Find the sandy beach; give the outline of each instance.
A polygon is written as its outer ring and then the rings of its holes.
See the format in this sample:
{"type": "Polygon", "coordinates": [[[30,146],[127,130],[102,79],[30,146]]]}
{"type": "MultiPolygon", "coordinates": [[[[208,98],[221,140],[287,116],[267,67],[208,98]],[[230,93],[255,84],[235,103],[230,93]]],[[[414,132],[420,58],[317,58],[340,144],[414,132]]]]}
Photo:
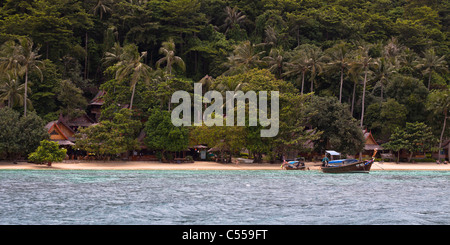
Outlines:
{"type": "MultiPolygon", "coordinates": [[[[24,162],[19,162],[15,164],[11,162],[0,162],[0,170],[9,169],[26,169],[43,170],[47,169],[56,170],[282,170],[279,164],[274,164],[238,163],[240,164],[230,163],[226,164],[213,162],[197,161],[194,163],[162,163],[154,161],[110,161],[106,162],[102,161],[63,161],[65,162],[53,163],[52,166],[42,165],[24,162]]],[[[450,171],[450,164],[422,163],[404,163],[386,162],[382,163],[376,162],[372,165],[371,171],[386,171],[393,170],[397,171],[408,170],[448,171],[450,171]]],[[[320,162],[307,162],[306,165],[310,170],[320,170],[320,162]]]]}

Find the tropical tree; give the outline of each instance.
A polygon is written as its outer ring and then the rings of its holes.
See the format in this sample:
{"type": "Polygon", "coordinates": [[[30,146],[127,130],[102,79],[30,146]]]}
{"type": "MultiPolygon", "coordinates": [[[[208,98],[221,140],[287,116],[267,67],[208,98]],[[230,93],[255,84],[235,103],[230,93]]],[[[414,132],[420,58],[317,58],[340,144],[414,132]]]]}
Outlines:
{"type": "MultiPolygon", "coordinates": [[[[28,38],[19,38],[20,44],[18,50],[18,52],[15,57],[16,58],[20,68],[19,70],[19,74],[24,74],[25,78],[24,91],[24,101],[27,102],[28,88],[28,78],[29,72],[33,71],[37,71],[40,75],[42,81],[43,77],[41,69],[44,65],[44,63],[38,59],[41,57],[38,53],[39,48],[33,49],[33,41],[28,38]]],[[[27,103],[24,103],[24,116],[28,115],[27,114],[27,103]]]]}
{"type": "Polygon", "coordinates": [[[132,90],[132,92],[129,109],[132,109],[135,92],[136,85],[139,81],[143,80],[144,82],[149,83],[151,79],[151,67],[140,61],[147,55],[147,52],[142,52],[140,55],[137,49],[137,46],[133,44],[130,44],[124,47],[124,52],[122,60],[117,63],[116,65],[118,68],[116,72],[116,80],[123,80],[129,77],[130,81],[130,85],[132,90]]]}
{"type": "Polygon", "coordinates": [[[321,48],[314,45],[312,45],[308,47],[307,46],[306,51],[307,55],[309,59],[310,70],[311,74],[310,78],[311,84],[311,88],[310,92],[314,92],[314,87],[315,77],[322,72],[324,65],[325,65],[324,60],[325,57],[321,48]]]}
{"type": "Polygon", "coordinates": [[[280,79],[283,71],[284,61],[285,61],[283,49],[278,49],[272,48],[270,51],[269,55],[264,57],[262,60],[268,66],[268,70],[275,74],[275,76],[279,79],[280,79]]]}
{"type": "Polygon", "coordinates": [[[223,25],[221,27],[225,28],[225,33],[226,33],[236,25],[237,25],[243,21],[245,20],[246,16],[241,12],[240,12],[236,6],[232,8],[228,6],[225,9],[226,18],[223,25]]]}
{"type": "Polygon", "coordinates": [[[300,73],[301,75],[301,94],[303,94],[304,90],[305,75],[306,73],[310,68],[309,58],[308,57],[306,53],[303,49],[299,49],[297,48],[291,53],[290,54],[289,61],[285,63],[286,69],[285,67],[286,72],[282,74],[284,75],[283,76],[289,77],[293,77],[298,76],[300,79],[300,73]]]}
{"type": "Polygon", "coordinates": [[[124,48],[120,46],[121,45],[117,42],[115,42],[113,46],[112,46],[110,50],[105,52],[103,60],[103,65],[108,66],[113,65],[121,61],[125,58],[124,55],[124,48]]]}
{"type": "Polygon", "coordinates": [[[98,13],[101,21],[103,17],[103,14],[107,14],[107,13],[111,12],[110,1],[108,0],[98,0],[96,5],[95,6],[92,10],[95,16],[98,13]]]}
{"type": "Polygon", "coordinates": [[[387,84],[389,80],[391,75],[396,72],[396,69],[394,65],[385,57],[380,57],[377,61],[377,65],[375,69],[374,70],[375,79],[376,83],[373,89],[374,90],[378,88],[380,88],[380,97],[381,101],[379,102],[383,102],[384,89],[387,84]]]}
{"type": "Polygon", "coordinates": [[[390,142],[382,145],[385,149],[393,150],[398,152],[402,149],[409,151],[408,162],[410,162],[412,158],[413,152],[421,152],[429,150],[433,148],[437,140],[433,135],[430,127],[423,123],[418,122],[412,123],[407,122],[405,127],[401,128],[397,128],[390,138],[390,142]]]}
{"type": "MultiPolygon", "coordinates": [[[[30,72],[34,70],[39,73],[42,81],[42,76],[41,67],[43,67],[43,62],[39,60],[40,56],[38,53],[38,48],[33,49],[33,43],[31,39],[27,38],[18,38],[19,43],[18,44],[14,41],[9,41],[2,45],[1,51],[2,55],[0,67],[3,72],[8,72],[13,75],[13,77],[21,76],[25,76],[24,80],[25,80],[23,92],[23,101],[28,102],[30,101],[27,99],[28,91],[28,76],[30,72]]],[[[27,103],[23,103],[24,107],[24,116],[26,116],[27,110],[27,103]]]]}
{"type": "Polygon", "coordinates": [[[159,49],[159,53],[164,55],[164,57],[160,59],[156,62],[156,67],[159,68],[162,63],[166,63],[166,67],[165,68],[167,72],[168,72],[170,76],[172,73],[172,69],[173,65],[178,65],[184,72],[186,68],[185,64],[181,57],[175,55],[175,44],[172,39],[168,39],[170,40],[162,43],[162,47],[159,49]]]}
{"type": "Polygon", "coordinates": [[[80,129],[78,133],[75,135],[76,139],[76,147],[89,152],[92,152],[101,157],[111,156],[115,156],[132,150],[139,149],[140,145],[137,138],[142,126],[140,121],[131,118],[133,112],[129,109],[124,108],[119,111],[114,113],[111,120],[102,120],[97,124],[86,128],[80,129]]]}
{"type": "Polygon", "coordinates": [[[227,62],[223,63],[229,69],[224,74],[228,75],[232,75],[245,72],[258,67],[262,62],[260,57],[265,51],[257,52],[256,49],[256,45],[247,40],[235,46],[232,54],[227,58],[227,62]]]}
{"type": "Polygon", "coordinates": [[[431,84],[431,78],[433,71],[446,71],[447,69],[445,58],[445,55],[439,57],[435,52],[433,48],[432,48],[425,50],[423,53],[423,58],[421,59],[420,60],[418,65],[416,65],[416,68],[421,69],[424,75],[428,74],[428,90],[430,90],[431,84]]]}
{"type": "Polygon", "coordinates": [[[325,52],[326,54],[325,59],[328,60],[327,65],[330,67],[334,68],[338,68],[340,72],[340,81],[339,100],[342,104],[342,92],[343,88],[344,78],[345,69],[348,69],[351,63],[351,55],[350,50],[347,43],[342,42],[335,45],[329,49],[325,52]]]}
{"type": "Polygon", "coordinates": [[[356,63],[352,69],[356,69],[361,68],[364,72],[363,88],[362,99],[362,107],[360,124],[361,128],[363,127],[364,115],[365,104],[365,100],[366,86],[368,78],[369,70],[373,65],[377,64],[376,60],[372,58],[369,52],[370,48],[374,45],[363,43],[358,46],[358,54],[356,57],[356,63]]]}
{"type": "Polygon", "coordinates": [[[150,115],[144,129],[146,133],[146,137],[143,142],[151,149],[157,150],[161,151],[162,160],[166,160],[166,151],[172,152],[176,152],[185,150],[188,146],[189,140],[189,132],[187,128],[182,126],[178,127],[174,126],[171,121],[171,117],[170,112],[161,110],[156,108],[151,110],[150,115]]]}
{"type": "Polygon", "coordinates": [[[17,58],[18,53],[20,52],[19,47],[14,40],[9,40],[4,43],[0,48],[0,71],[8,76],[8,78],[13,77],[18,77],[19,65],[17,58]]]}
{"type": "MultiPolygon", "coordinates": [[[[24,104],[24,98],[23,96],[25,84],[21,84],[16,80],[18,79],[8,79],[2,84],[0,84],[0,101],[5,101],[5,100],[9,101],[7,106],[11,108],[13,107],[17,104],[22,105],[24,104]]],[[[31,101],[27,98],[27,103],[31,105],[31,101]]]]}
{"type": "Polygon", "coordinates": [[[36,151],[30,154],[29,157],[30,160],[37,163],[47,163],[49,167],[53,163],[51,162],[55,162],[62,161],[66,156],[67,149],[60,149],[58,143],[56,142],[45,140],[40,141],[40,145],[36,150],[36,151]]]}
{"type": "Polygon", "coordinates": [[[442,147],[442,145],[444,133],[446,129],[446,123],[448,116],[449,118],[450,110],[450,89],[445,89],[447,90],[435,90],[431,92],[428,96],[427,105],[428,110],[432,111],[434,115],[438,115],[443,114],[444,119],[443,120],[443,125],[442,130],[440,135],[439,146],[439,161],[441,160],[440,156],[440,151],[442,147]]]}

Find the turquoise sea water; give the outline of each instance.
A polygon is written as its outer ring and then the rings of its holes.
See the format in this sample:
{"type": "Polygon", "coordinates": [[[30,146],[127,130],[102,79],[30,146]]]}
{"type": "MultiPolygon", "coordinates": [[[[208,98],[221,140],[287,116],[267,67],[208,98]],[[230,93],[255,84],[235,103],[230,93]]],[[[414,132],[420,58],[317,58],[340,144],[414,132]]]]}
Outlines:
{"type": "Polygon", "coordinates": [[[131,170],[125,171],[73,170],[0,170],[0,224],[150,224],[247,225],[267,225],[362,224],[450,224],[450,171],[373,171],[369,174],[325,174],[318,171],[248,171],[244,170],[226,171],[195,171],[131,170]]]}

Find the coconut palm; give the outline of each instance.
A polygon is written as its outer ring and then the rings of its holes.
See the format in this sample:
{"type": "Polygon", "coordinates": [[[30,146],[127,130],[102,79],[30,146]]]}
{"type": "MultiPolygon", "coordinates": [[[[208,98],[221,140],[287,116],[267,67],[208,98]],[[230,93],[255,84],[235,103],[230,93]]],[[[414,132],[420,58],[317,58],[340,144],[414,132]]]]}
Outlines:
{"type": "Polygon", "coordinates": [[[228,6],[225,9],[226,18],[222,27],[225,28],[225,33],[226,33],[236,25],[242,22],[246,17],[243,13],[238,10],[236,6],[232,8],[228,6]]]}
{"type": "MultiPolygon", "coordinates": [[[[7,71],[11,72],[15,76],[24,76],[25,83],[24,84],[23,101],[30,101],[27,99],[28,89],[28,76],[31,71],[35,71],[39,73],[41,80],[43,79],[41,68],[43,66],[43,62],[39,60],[40,56],[38,53],[38,48],[33,49],[33,43],[31,39],[27,38],[20,38],[18,44],[13,41],[8,42],[2,46],[2,56],[0,68],[1,68],[3,72],[7,71]]],[[[24,107],[24,116],[26,116],[27,110],[27,103],[23,103],[24,107]]]]}
{"type": "Polygon", "coordinates": [[[399,72],[410,74],[412,74],[414,70],[418,63],[419,59],[418,55],[412,50],[408,48],[404,48],[400,54],[398,58],[398,67],[399,72]]]}
{"type": "Polygon", "coordinates": [[[111,8],[110,8],[109,4],[111,4],[110,0],[98,0],[96,5],[92,10],[95,16],[98,12],[100,19],[101,20],[103,16],[103,14],[107,14],[107,13],[111,12],[111,8]]]}
{"type": "Polygon", "coordinates": [[[247,40],[235,46],[233,52],[227,59],[224,65],[229,68],[225,73],[226,75],[244,72],[257,67],[262,64],[260,57],[265,51],[257,52],[256,49],[256,45],[252,44],[251,42],[247,40]]]}
{"type": "Polygon", "coordinates": [[[178,65],[184,72],[185,70],[185,64],[181,57],[175,55],[175,44],[172,39],[168,39],[170,40],[162,43],[162,47],[159,49],[159,53],[164,55],[164,57],[158,60],[156,63],[157,68],[159,68],[162,63],[166,63],[166,67],[165,68],[169,75],[173,74],[172,73],[172,69],[173,65],[178,65]]]}
{"type": "Polygon", "coordinates": [[[356,60],[354,64],[354,69],[358,67],[359,66],[364,73],[363,87],[362,102],[361,120],[360,123],[361,129],[363,126],[364,115],[365,103],[365,95],[366,87],[369,71],[369,69],[373,66],[377,64],[377,61],[370,56],[369,52],[370,48],[374,45],[371,44],[363,43],[358,45],[358,55],[356,56],[356,60]]]}
{"type": "Polygon", "coordinates": [[[277,78],[281,78],[281,77],[283,70],[283,65],[285,60],[284,55],[284,53],[282,49],[276,49],[272,48],[270,51],[269,56],[265,56],[262,60],[268,67],[269,71],[273,73],[274,73],[277,78]]]}
{"type": "MultiPolygon", "coordinates": [[[[440,137],[439,150],[440,151],[442,147],[442,145],[444,133],[446,129],[446,122],[450,112],[450,89],[445,89],[443,90],[435,90],[430,93],[427,102],[427,106],[428,110],[432,111],[435,115],[443,114],[444,118],[443,125],[440,137]]],[[[439,161],[441,160],[440,156],[440,152],[439,155],[439,161]]]]}
{"type": "Polygon", "coordinates": [[[342,102],[342,92],[343,88],[344,78],[345,68],[346,70],[350,66],[351,60],[351,54],[348,45],[345,43],[338,43],[331,48],[326,51],[325,59],[328,60],[327,65],[331,68],[335,68],[339,69],[340,73],[340,84],[339,97],[339,101],[342,102]]]}
{"type": "Polygon", "coordinates": [[[116,41],[110,51],[105,52],[105,54],[103,60],[103,65],[108,66],[113,65],[123,60],[124,58],[124,50],[117,41],[116,41]]]}
{"type": "Polygon", "coordinates": [[[282,75],[288,77],[299,76],[301,73],[301,94],[303,94],[304,90],[305,75],[306,73],[310,68],[310,64],[309,59],[307,55],[304,50],[300,49],[295,49],[291,54],[288,62],[285,63],[285,68],[286,72],[282,75]]]}
{"type": "MultiPolygon", "coordinates": [[[[15,106],[17,104],[22,105],[24,104],[24,100],[23,93],[24,95],[25,84],[20,84],[17,79],[8,79],[1,85],[0,86],[0,101],[4,101],[7,100],[8,102],[8,107],[11,108],[15,106]]],[[[31,101],[27,98],[27,102],[31,107],[31,101]]]]}
{"type": "Polygon", "coordinates": [[[4,74],[10,74],[15,77],[19,76],[18,75],[20,65],[18,62],[17,57],[20,51],[19,45],[17,45],[15,41],[11,40],[6,42],[1,46],[0,51],[0,71],[4,74]]]}
{"type": "Polygon", "coordinates": [[[321,48],[314,45],[310,45],[306,50],[306,53],[309,59],[310,70],[311,76],[310,75],[311,86],[311,90],[309,91],[313,92],[314,91],[314,87],[315,77],[322,72],[325,62],[324,64],[324,59],[325,57],[321,48]]]}
{"type": "Polygon", "coordinates": [[[447,71],[447,68],[445,59],[445,55],[444,55],[440,57],[436,54],[433,48],[430,48],[423,52],[423,58],[419,60],[419,64],[415,67],[422,70],[424,75],[428,74],[428,90],[430,90],[432,72],[435,71],[447,71]]]}
{"type": "Polygon", "coordinates": [[[381,57],[377,60],[377,63],[376,67],[374,71],[375,79],[376,83],[373,89],[374,90],[378,88],[381,90],[380,95],[381,102],[383,102],[384,88],[387,83],[388,83],[390,75],[396,72],[395,66],[385,57],[381,57]]]}
{"type": "Polygon", "coordinates": [[[362,69],[360,65],[355,62],[351,62],[349,68],[347,71],[347,74],[350,79],[353,83],[352,101],[351,104],[351,115],[353,116],[355,104],[356,93],[356,89],[357,85],[363,78],[361,75],[362,73],[362,69]]]}
{"type": "Polygon", "coordinates": [[[151,80],[151,67],[140,61],[147,55],[147,52],[142,52],[140,55],[135,44],[131,44],[124,47],[122,58],[123,59],[116,64],[118,68],[116,72],[116,80],[123,80],[130,77],[130,84],[132,91],[131,99],[129,108],[132,109],[136,86],[137,82],[142,80],[148,84],[151,80]]]}

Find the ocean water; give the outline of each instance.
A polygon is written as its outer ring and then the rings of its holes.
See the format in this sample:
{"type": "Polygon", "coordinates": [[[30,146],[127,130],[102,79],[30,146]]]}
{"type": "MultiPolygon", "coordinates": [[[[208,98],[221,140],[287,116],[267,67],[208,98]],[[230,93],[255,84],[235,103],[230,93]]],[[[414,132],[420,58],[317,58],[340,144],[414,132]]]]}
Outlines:
{"type": "Polygon", "coordinates": [[[0,224],[93,225],[139,224],[160,225],[286,225],[347,224],[418,225],[450,224],[450,171],[373,171],[369,174],[325,174],[318,171],[248,171],[244,170],[222,171],[195,171],[131,170],[125,171],[79,170],[0,170],[0,224]]]}

